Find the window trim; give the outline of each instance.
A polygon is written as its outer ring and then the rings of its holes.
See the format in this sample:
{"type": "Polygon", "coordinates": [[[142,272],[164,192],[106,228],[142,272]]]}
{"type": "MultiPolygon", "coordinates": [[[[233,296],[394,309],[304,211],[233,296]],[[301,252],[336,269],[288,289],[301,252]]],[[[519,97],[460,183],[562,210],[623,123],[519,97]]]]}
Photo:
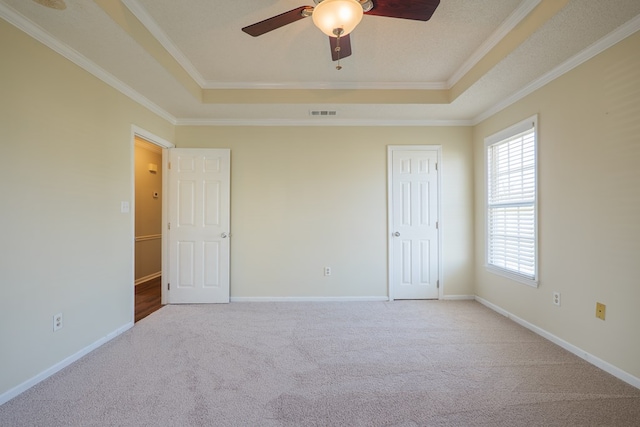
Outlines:
{"type": "Polygon", "coordinates": [[[538,175],[538,115],[534,115],[511,126],[487,137],[484,140],[484,169],[485,173],[484,182],[484,188],[485,192],[484,201],[484,213],[485,217],[484,221],[485,233],[485,267],[487,271],[505,277],[532,287],[538,287],[539,283],[539,246],[538,207],[539,194],[538,175]],[[534,153],[535,159],[534,163],[535,177],[534,183],[535,187],[535,195],[533,204],[534,212],[534,278],[532,279],[512,271],[493,265],[489,263],[489,208],[489,195],[488,180],[489,176],[488,153],[489,147],[504,140],[531,129],[533,126],[534,132],[534,153]]]}

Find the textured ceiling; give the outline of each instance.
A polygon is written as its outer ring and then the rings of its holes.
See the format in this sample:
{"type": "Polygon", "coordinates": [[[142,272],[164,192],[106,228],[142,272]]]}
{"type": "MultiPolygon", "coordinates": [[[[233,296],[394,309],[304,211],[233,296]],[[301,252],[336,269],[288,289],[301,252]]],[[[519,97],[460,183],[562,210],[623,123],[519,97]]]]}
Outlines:
{"type": "Polygon", "coordinates": [[[313,24],[310,19],[301,20],[255,39],[239,31],[242,27],[305,4],[313,4],[312,0],[266,0],[219,2],[193,0],[166,2],[166,7],[157,7],[158,0],[136,0],[170,37],[175,46],[187,57],[208,83],[289,83],[295,85],[306,82],[355,82],[359,83],[382,82],[406,82],[417,83],[446,81],[463,63],[520,4],[521,0],[491,0],[493,11],[489,11],[482,2],[470,2],[466,0],[444,0],[438,8],[434,17],[428,22],[396,19],[366,15],[352,35],[353,56],[342,61],[343,69],[337,73],[331,60],[328,39],[313,24]],[[455,34],[464,27],[464,36],[455,34]]]}
{"type": "Polygon", "coordinates": [[[331,60],[328,39],[306,18],[256,38],[241,32],[240,28],[303,5],[313,5],[313,0],[238,0],[232,1],[190,0],[65,0],[66,10],[49,9],[31,0],[0,0],[0,16],[22,29],[150,108],[177,124],[472,124],[539,82],[605,46],[640,29],[640,0],[442,0],[430,21],[423,22],[366,15],[351,36],[353,55],[342,60],[343,69],[338,71],[331,60]],[[309,110],[337,110],[336,117],[310,117],[309,110]]]}

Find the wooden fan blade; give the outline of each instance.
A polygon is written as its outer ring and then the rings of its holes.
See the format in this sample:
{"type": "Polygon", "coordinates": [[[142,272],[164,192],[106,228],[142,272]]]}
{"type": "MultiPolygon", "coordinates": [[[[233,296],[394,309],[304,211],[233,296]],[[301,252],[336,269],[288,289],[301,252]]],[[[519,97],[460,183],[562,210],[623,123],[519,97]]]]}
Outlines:
{"type": "Polygon", "coordinates": [[[256,37],[306,17],[311,15],[302,14],[304,10],[309,9],[313,10],[313,8],[309,6],[302,6],[297,8],[243,28],[242,31],[254,37],[256,37]]]}
{"type": "Polygon", "coordinates": [[[365,13],[368,15],[373,15],[380,16],[424,21],[428,21],[434,13],[441,0],[373,0],[374,5],[371,11],[365,13]]]}
{"type": "Polygon", "coordinates": [[[339,55],[336,50],[337,44],[337,37],[329,37],[332,59],[333,61],[337,61],[344,58],[349,56],[352,54],[350,38],[350,33],[345,36],[340,37],[340,50],[339,55]]]}

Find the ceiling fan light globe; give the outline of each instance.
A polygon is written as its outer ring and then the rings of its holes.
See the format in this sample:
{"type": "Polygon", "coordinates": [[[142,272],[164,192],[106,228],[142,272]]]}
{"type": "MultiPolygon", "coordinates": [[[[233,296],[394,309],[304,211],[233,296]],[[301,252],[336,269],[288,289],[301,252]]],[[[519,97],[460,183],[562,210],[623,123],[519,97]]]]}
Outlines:
{"type": "Polygon", "coordinates": [[[314,23],[322,32],[331,37],[335,37],[334,29],[339,28],[343,30],[341,36],[344,36],[352,32],[362,19],[363,11],[361,4],[356,0],[323,0],[313,9],[312,19],[314,23]]]}

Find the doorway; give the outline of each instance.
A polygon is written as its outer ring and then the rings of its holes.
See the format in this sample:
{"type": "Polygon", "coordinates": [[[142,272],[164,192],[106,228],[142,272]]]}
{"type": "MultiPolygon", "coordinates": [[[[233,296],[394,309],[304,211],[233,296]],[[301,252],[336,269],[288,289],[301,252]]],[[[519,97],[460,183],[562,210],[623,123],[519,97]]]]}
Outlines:
{"type": "Polygon", "coordinates": [[[133,297],[133,320],[137,321],[161,307],[165,299],[166,278],[163,272],[167,263],[165,256],[166,231],[162,226],[166,221],[166,198],[162,196],[166,185],[166,176],[163,172],[167,169],[167,149],[174,148],[173,144],[137,126],[131,125],[131,136],[132,178],[134,185],[134,193],[132,234],[134,245],[132,249],[134,270],[133,297]],[[148,197],[152,199],[155,217],[152,225],[148,226],[142,206],[149,201],[148,197]],[[141,185],[149,175],[154,175],[153,185],[141,185]],[[160,286],[160,303],[157,302],[158,286],[160,286]],[[147,158],[147,152],[155,153],[152,159],[147,158]],[[140,156],[135,155],[141,146],[143,150],[140,156]],[[159,205],[160,210],[159,221],[157,210],[159,205]],[[154,248],[147,251],[149,246],[154,248]],[[139,201],[140,196],[145,199],[139,201]],[[146,288],[152,288],[151,292],[146,288]],[[148,261],[146,257],[152,260],[148,261]],[[137,174],[141,175],[140,179],[137,174]]]}
{"type": "Polygon", "coordinates": [[[135,301],[135,312],[134,321],[138,321],[157,310],[161,307],[162,259],[162,219],[163,175],[162,148],[139,137],[134,136],[134,175],[135,213],[134,226],[135,244],[134,255],[135,301]]]}

